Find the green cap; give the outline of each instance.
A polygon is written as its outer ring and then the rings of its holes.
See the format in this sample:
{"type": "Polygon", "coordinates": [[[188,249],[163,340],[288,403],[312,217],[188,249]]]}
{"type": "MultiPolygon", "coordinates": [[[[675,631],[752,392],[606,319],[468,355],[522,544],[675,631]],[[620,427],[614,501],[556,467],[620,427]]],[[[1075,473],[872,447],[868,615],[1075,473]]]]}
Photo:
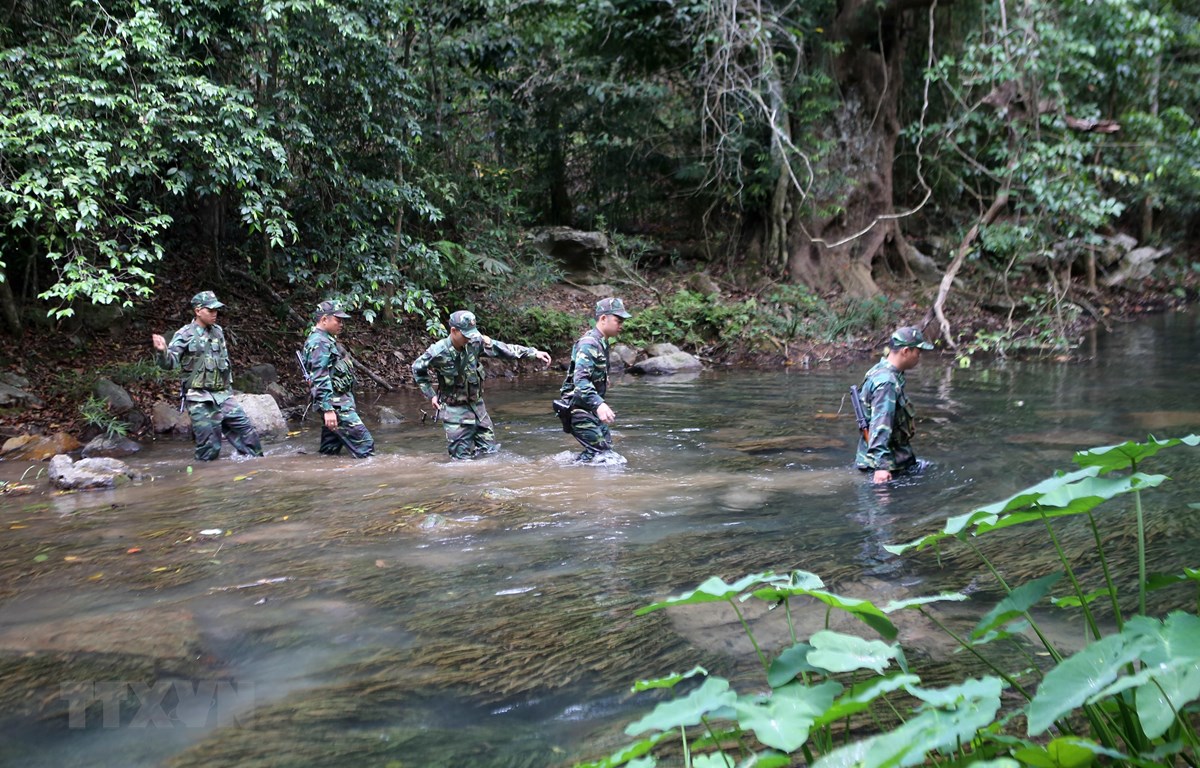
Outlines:
{"type": "Polygon", "coordinates": [[[214,292],[210,290],[198,293],[191,298],[191,305],[195,308],[202,308],[218,309],[226,306],[218,300],[214,292]]]}
{"type": "Polygon", "coordinates": [[[452,313],[449,319],[449,326],[458,330],[463,333],[466,337],[473,340],[481,338],[481,334],[478,329],[475,315],[468,311],[461,310],[452,313]]]}
{"type": "Polygon", "coordinates": [[[934,345],[927,341],[920,329],[914,326],[900,327],[892,334],[889,346],[894,349],[898,349],[908,347],[915,347],[925,350],[930,350],[934,349],[934,345]]]}
{"type": "Polygon", "coordinates": [[[314,318],[318,319],[323,316],[328,315],[334,316],[340,318],[350,318],[350,315],[346,312],[342,302],[334,300],[327,300],[319,303],[314,312],[314,318]]]}
{"type": "Polygon", "coordinates": [[[608,314],[615,315],[624,318],[629,318],[633,316],[627,311],[623,302],[620,298],[606,298],[599,301],[595,306],[595,316],[598,320],[602,315],[608,314]]]}

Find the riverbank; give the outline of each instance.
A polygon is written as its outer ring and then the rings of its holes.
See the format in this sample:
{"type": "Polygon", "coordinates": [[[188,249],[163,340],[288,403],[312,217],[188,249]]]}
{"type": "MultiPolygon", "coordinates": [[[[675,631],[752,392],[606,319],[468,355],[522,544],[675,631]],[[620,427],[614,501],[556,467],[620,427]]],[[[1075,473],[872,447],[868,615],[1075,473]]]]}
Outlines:
{"type": "MultiPolygon", "coordinates": [[[[306,391],[293,357],[308,329],[301,324],[312,302],[308,291],[288,295],[283,287],[254,285],[235,278],[216,282],[191,273],[165,276],[153,297],[130,308],[97,307],[56,323],[31,324],[22,338],[0,337],[0,372],[38,400],[33,405],[0,407],[0,441],[17,435],[65,432],[87,439],[100,431],[95,413],[85,414],[96,380],[107,377],[125,388],[139,412],[150,414],[154,402],[175,400],[177,382],[155,369],[150,341],[151,333],[169,334],[190,320],[189,298],[197,291],[214,288],[227,307],[220,320],[229,338],[235,375],[263,363],[274,367],[283,390],[302,403],[306,391]]],[[[928,283],[894,282],[886,286],[887,297],[873,304],[849,301],[834,294],[819,297],[803,294],[808,322],[791,314],[793,307],[769,301],[792,287],[766,282],[747,288],[722,275],[705,275],[708,294],[697,289],[696,274],[663,269],[638,274],[636,279],[598,288],[623,296],[636,313],[645,315],[657,340],[673,342],[713,366],[808,367],[844,364],[876,355],[889,327],[931,319],[930,329],[937,335],[931,309],[937,287],[928,283]]],[[[1175,265],[1136,283],[1094,292],[1078,303],[1088,308],[1063,327],[1070,339],[1097,325],[1110,327],[1141,315],[1181,308],[1197,298],[1197,273],[1181,255],[1175,265]]],[[[358,315],[348,323],[342,338],[368,372],[359,380],[365,394],[412,389],[410,364],[433,340],[418,317],[401,318],[400,323],[368,322],[358,315]]],[[[998,312],[969,290],[949,301],[945,313],[958,341],[956,355],[976,357],[999,353],[1049,354],[1064,358],[1079,353],[1045,344],[1023,324],[1010,325],[1013,312],[998,312]],[[1014,334],[1005,327],[1026,328],[1014,334]]],[[[597,289],[564,281],[537,287],[516,298],[517,305],[537,307],[532,317],[556,321],[563,330],[543,344],[554,358],[553,368],[562,369],[574,338],[587,326],[597,289]]],[[[488,315],[486,295],[464,303],[477,309],[482,330],[506,341],[531,344],[511,322],[488,315]]],[[[514,376],[536,364],[489,361],[489,376],[514,376]]],[[[951,354],[943,339],[942,354],[951,354]]]]}

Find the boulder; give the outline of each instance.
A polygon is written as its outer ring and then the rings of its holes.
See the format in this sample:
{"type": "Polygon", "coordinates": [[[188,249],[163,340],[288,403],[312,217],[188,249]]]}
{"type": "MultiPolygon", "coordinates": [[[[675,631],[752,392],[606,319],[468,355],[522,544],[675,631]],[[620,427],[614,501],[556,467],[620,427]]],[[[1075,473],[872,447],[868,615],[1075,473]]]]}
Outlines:
{"type": "Polygon", "coordinates": [[[107,403],[109,412],[116,417],[122,417],[135,407],[131,397],[125,389],[106,378],[100,378],[94,384],[92,390],[93,394],[107,403]]]}
{"type": "Polygon", "coordinates": [[[670,354],[653,357],[634,364],[629,370],[634,373],[638,373],[650,375],[668,375],[685,371],[693,371],[703,368],[702,362],[691,354],[684,352],[670,354]]]}
{"type": "Polygon", "coordinates": [[[104,457],[117,458],[128,456],[141,451],[141,446],[136,442],[121,435],[99,435],[84,446],[81,453],[83,457],[88,458],[104,457]]]}
{"type": "Polygon", "coordinates": [[[711,275],[704,271],[700,271],[690,274],[685,282],[685,287],[690,291],[704,295],[721,296],[721,289],[711,275]]]}
{"type": "Polygon", "coordinates": [[[232,398],[241,405],[259,436],[264,439],[285,437],[287,433],[286,421],[276,400],[270,394],[251,394],[239,393],[232,398]]]}
{"type": "Polygon", "coordinates": [[[79,441],[72,436],[65,433],[57,433],[49,436],[35,435],[23,435],[11,438],[0,447],[0,458],[8,460],[43,461],[56,455],[76,450],[81,447],[79,441]]]}
{"type": "Polygon", "coordinates": [[[398,412],[394,409],[388,406],[379,407],[378,420],[381,425],[396,425],[404,422],[405,418],[398,412]]]}
{"type": "Polygon", "coordinates": [[[190,418],[187,413],[179,411],[178,404],[159,401],[154,404],[151,411],[151,420],[154,433],[166,433],[171,432],[182,435],[190,435],[191,431],[190,418]]]}
{"type": "Polygon", "coordinates": [[[677,354],[681,352],[680,348],[670,343],[656,343],[648,346],[645,351],[648,357],[656,357],[677,354]]]}
{"type": "Polygon", "coordinates": [[[265,394],[270,393],[269,386],[278,382],[278,374],[276,368],[268,362],[252,366],[245,370],[236,378],[234,387],[244,392],[255,394],[265,394]]]}
{"type": "Polygon", "coordinates": [[[626,344],[620,343],[613,346],[610,350],[610,365],[618,364],[622,368],[633,364],[637,358],[637,351],[626,344]]]}
{"type": "Polygon", "coordinates": [[[1138,280],[1149,276],[1153,271],[1157,260],[1171,252],[1170,248],[1141,247],[1131,251],[1123,257],[1117,270],[1106,278],[1103,283],[1112,288],[1129,280],[1138,280]]]}
{"type": "Polygon", "coordinates": [[[561,265],[569,278],[576,282],[584,284],[593,284],[602,281],[610,246],[606,235],[602,232],[587,232],[565,227],[547,227],[536,231],[533,235],[532,243],[535,248],[561,265]]]}
{"type": "Polygon", "coordinates": [[[272,382],[266,385],[266,394],[270,395],[274,398],[281,409],[296,405],[298,398],[284,387],[277,382],[272,382]]]}
{"type": "Polygon", "coordinates": [[[30,386],[29,380],[22,376],[14,372],[4,372],[0,374],[0,384],[4,384],[17,389],[24,389],[30,386]]]}
{"type": "Polygon", "coordinates": [[[40,399],[18,387],[5,383],[0,383],[0,407],[29,407],[40,408],[43,404],[40,399]]]}
{"type": "Polygon", "coordinates": [[[64,490],[109,489],[124,481],[140,479],[140,475],[123,462],[114,458],[86,458],[74,463],[66,454],[57,454],[50,460],[49,477],[52,486],[64,490]]]}

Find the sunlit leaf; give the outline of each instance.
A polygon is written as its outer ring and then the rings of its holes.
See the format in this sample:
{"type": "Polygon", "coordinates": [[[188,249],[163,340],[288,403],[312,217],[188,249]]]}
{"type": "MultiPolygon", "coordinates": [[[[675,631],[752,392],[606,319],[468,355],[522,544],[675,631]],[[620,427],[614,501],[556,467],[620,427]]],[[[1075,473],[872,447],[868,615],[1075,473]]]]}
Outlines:
{"type": "Polygon", "coordinates": [[[1013,754],[1022,764],[1036,768],[1085,768],[1095,762],[1096,756],[1102,756],[1125,759],[1123,754],[1082,737],[1070,736],[1054,739],[1047,745],[1030,744],[1017,750],[1013,754]]]}
{"type": "Polygon", "coordinates": [[[880,673],[896,658],[899,647],[888,644],[878,640],[866,640],[857,636],[844,634],[828,630],[822,630],[813,635],[809,640],[814,649],[808,653],[807,659],[808,663],[825,670],[836,673],[867,669],[880,673]]]}
{"type": "Polygon", "coordinates": [[[897,674],[892,676],[875,678],[855,685],[847,693],[836,700],[816,721],[817,726],[825,725],[855,714],[868,708],[873,701],[884,694],[920,684],[919,676],[908,674],[897,674]]]}
{"type": "Polygon", "coordinates": [[[897,634],[896,628],[883,612],[869,601],[841,596],[824,590],[795,587],[784,587],[776,585],[754,590],[753,595],[758,598],[769,601],[773,601],[793,596],[807,596],[850,614],[869,626],[887,639],[894,639],[897,634]]]}
{"type": "Polygon", "coordinates": [[[732,599],[752,585],[770,579],[774,574],[770,572],[747,575],[730,585],[718,577],[711,577],[703,582],[695,589],[677,596],[637,609],[634,614],[641,615],[666,607],[719,601],[732,599]]]}
{"type": "Polygon", "coordinates": [[[652,689],[665,688],[669,688],[684,680],[697,675],[702,675],[707,676],[707,670],[700,666],[697,666],[685,673],[675,673],[662,677],[654,679],[637,681],[632,688],[631,692],[639,692],[652,689]]]}
{"type": "Polygon", "coordinates": [[[1082,467],[1094,467],[1105,473],[1115,470],[1128,469],[1135,462],[1139,463],[1153,456],[1165,448],[1182,444],[1193,447],[1200,445],[1200,436],[1193,434],[1184,437],[1159,440],[1149,437],[1146,442],[1129,441],[1116,445],[1094,448],[1076,453],[1073,460],[1082,467]]]}
{"type": "Polygon", "coordinates": [[[1057,720],[1077,708],[1116,679],[1125,665],[1136,659],[1154,644],[1135,633],[1124,631],[1120,634],[1107,636],[1090,644],[1077,653],[1061,662],[1047,673],[1033,699],[1027,707],[1027,731],[1030,736],[1036,736],[1044,732],[1057,720]]]}
{"type": "Polygon", "coordinates": [[[1135,693],[1138,715],[1147,737],[1156,738],[1164,733],[1176,717],[1175,713],[1200,697],[1200,618],[1192,614],[1173,611],[1162,623],[1143,617],[1136,617],[1129,622],[1134,625],[1133,629],[1146,628],[1143,636],[1153,639],[1154,645],[1141,656],[1145,668],[1154,672],[1152,679],[1139,687],[1135,693]]]}
{"type": "Polygon", "coordinates": [[[937,602],[951,601],[956,602],[966,601],[968,598],[965,594],[959,593],[944,593],[937,595],[919,597],[896,601],[891,601],[881,609],[886,614],[890,614],[898,611],[921,606],[937,602]]]}
{"type": "Polygon", "coordinates": [[[658,704],[650,714],[631,724],[625,730],[626,735],[636,735],[651,730],[664,731],[698,724],[702,716],[721,708],[733,705],[737,698],[737,694],[729,689],[729,682],[722,678],[710,677],[696,690],[684,697],[658,704]]]}
{"type": "Polygon", "coordinates": [[[843,687],[835,681],[827,681],[816,686],[811,687],[796,683],[775,689],[766,701],[760,701],[756,698],[740,699],[733,705],[739,723],[744,729],[752,730],[759,741],[767,746],[787,752],[792,752],[804,744],[815,719],[829,707],[843,687]]]}
{"type": "Polygon", "coordinates": [[[1013,590],[979,621],[970,636],[976,639],[1012,619],[1022,615],[1031,607],[1041,600],[1062,577],[1063,572],[1056,572],[1024,584],[1013,590]]]}

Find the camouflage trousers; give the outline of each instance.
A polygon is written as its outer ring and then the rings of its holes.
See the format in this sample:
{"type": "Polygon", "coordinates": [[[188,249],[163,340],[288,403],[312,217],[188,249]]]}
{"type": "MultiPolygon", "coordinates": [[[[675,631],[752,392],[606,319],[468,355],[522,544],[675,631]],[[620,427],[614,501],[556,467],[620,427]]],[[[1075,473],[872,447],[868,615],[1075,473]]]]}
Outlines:
{"type": "MultiPolygon", "coordinates": [[[[335,431],[323,425],[319,452],[325,455],[339,455],[344,445],[355,458],[364,458],[374,454],[374,439],[357,413],[355,399],[351,393],[333,396],[330,402],[337,415],[338,425],[335,431]]],[[[323,420],[323,414],[318,412],[318,416],[323,420]]]]}
{"type": "Polygon", "coordinates": [[[612,449],[613,445],[610,428],[589,411],[573,410],[571,414],[571,434],[582,446],[584,450],[576,457],[580,461],[589,461],[598,454],[612,449]]]}
{"type": "Polygon", "coordinates": [[[222,436],[226,437],[238,453],[259,456],[263,454],[259,437],[242,407],[231,399],[225,399],[221,406],[211,401],[188,401],[187,407],[196,444],[195,456],[198,461],[209,461],[217,459],[220,455],[222,436]]]}
{"type": "Polygon", "coordinates": [[[494,426],[482,399],[468,405],[452,406],[443,406],[442,414],[449,455],[455,459],[469,459],[478,454],[489,454],[498,451],[495,439],[494,426]]]}

